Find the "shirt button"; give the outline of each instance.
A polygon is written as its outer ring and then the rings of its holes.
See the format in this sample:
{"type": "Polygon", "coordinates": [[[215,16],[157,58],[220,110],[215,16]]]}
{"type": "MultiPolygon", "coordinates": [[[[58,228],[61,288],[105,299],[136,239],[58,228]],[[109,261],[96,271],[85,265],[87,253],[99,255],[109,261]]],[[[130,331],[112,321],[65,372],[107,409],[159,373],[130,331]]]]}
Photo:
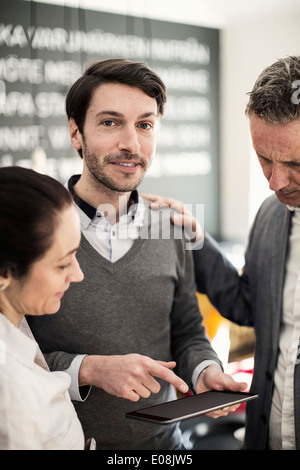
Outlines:
{"type": "Polygon", "coordinates": [[[268,380],[272,380],[272,376],[273,377],[271,372],[267,370],[266,372],[266,376],[268,380]]]}
{"type": "Polygon", "coordinates": [[[267,419],[265,415],[260,415],[261,420],[265,425],[267,423],[267,419]]]}

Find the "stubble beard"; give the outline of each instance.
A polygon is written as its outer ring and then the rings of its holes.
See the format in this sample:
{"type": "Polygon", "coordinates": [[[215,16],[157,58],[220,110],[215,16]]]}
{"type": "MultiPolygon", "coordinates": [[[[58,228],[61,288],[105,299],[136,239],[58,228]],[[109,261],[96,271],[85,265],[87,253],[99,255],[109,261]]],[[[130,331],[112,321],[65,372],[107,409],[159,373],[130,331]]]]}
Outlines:
{"type": "Polygon", "coordinates": [[[84,141],[83,150],[83,155],[87,166],[90,173],[93,185],[97,189],[114,191],[119,193],[130,192],[137,188],[141,183],[148,168],[148,162],[144,159],[136,155],[133,155],[127,152],[120,153],[116,156],[108,155],[104,157],[103,162],[100,162],[98,156],[90,152],[84,141]],[[144,171],[138,181],[132,181],[132,175],[125,172],[123,174],[123,181],[119,181],[111,177],[105,173],[105,167],[111,164],[112,161],[116,162],[119,160],[127,160],[129,163],[131,160],[138,161],[144,171]]]}

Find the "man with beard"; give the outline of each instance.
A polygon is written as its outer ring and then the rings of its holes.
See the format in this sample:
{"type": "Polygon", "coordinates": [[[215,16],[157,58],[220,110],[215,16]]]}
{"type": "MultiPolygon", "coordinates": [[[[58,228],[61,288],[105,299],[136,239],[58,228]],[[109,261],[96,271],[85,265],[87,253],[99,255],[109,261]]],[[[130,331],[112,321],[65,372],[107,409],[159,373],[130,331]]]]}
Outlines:
{"type": "MultiPolygon", "coordinates": [[[[77,411],[87,437],[94,436],[100,449],[175,449],[181,446],[181,434],[178,424],[163,426],[126,419],[124,413],[176,398],[175,387],[185,393],[191,388],[197,393],[212,389],[244,390],[246,384],[236,382],[222,371],[219,361],[206,337],[195,294],[192,255],[186,248],[184,236],[175,237],[168,210],[161,213],[161,220],[153,218],[148,203],[139,196],[136,190],[149,166],[155,150],[155,137],[158,121],[162,114],[166,98],[165,86],[161,80],[147,65],[123,60],[107,60],[91,65],[70,89],[66,102],[72,144],[83,159],[82,175],[73,176],[68,183],[81,219],[82,241],[77,256],[85,277],[80,289],[71,289],[64,296],[58,318],[36,319],[31,326],[42,349],[46,355],[51,369],[67,370],[79,385],[93,385],[86,400],[77,404],[77,411]],[[163,235],[167,226],[168,236],[163,235]]],[[[233,407],[214,414],[214,418],[235,410],[233,407]]],[[[71,396],[78,399],[79,391],[71,391],[71,396]]]]}

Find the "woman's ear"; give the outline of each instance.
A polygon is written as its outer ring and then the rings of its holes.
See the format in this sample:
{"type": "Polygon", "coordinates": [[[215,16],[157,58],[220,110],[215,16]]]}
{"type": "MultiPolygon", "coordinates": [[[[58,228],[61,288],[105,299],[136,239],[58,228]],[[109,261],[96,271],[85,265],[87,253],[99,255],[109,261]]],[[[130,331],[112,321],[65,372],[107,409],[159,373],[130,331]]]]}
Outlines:
{"type": "Polygon", "coordinates": [[[7,269],[0,269],[0,291],[4,291],[9,285],[11,281],[11,277],[7,269]]]}
{"type": "Polygon", "coordinates": [[[71,141],[74,148],[78,151],[82,149],[82,136],[78,128],[78,127],[73,118],[70,118],[69,121],[69,132],[71,141]]]}

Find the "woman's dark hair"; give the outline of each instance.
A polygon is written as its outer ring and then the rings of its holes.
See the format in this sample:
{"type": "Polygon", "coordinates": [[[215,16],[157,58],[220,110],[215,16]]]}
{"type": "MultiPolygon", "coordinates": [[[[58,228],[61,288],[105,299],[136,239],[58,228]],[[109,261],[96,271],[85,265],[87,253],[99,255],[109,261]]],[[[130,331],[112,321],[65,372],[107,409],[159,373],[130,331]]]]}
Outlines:
{"type": "MultiPolygon", "coordinates": [[[[119,83],[139,88],[146,94],[157,101],[158,113],[162,115],[164,110],[164,106],[166,101],[166,89],[164,84],[158,75],[150,69],[146,63],[133,62],[125,59],[108,59],[110,60],[99,61],[89,66],[82,76],[73,84],[68,93],[66,99],[66,111],[68,119],[73,118],[78,128],[79,132],[83,135],[83,131],[87,110],[89,106],[94,92],[101,84],[108,83],[119,83]]],[[[79,153],[82,158],[81,152],[79,153]]]]}
{"type": "Polygon", "coordinates": [[[9,274],[19,280],[27,275],[32,264],[44,255],[51,245],[59,214],[64,209],[72,204],[72,197],[65,187],[56,180],[48,176],[40,174],[32,170],[15,166],[0,168],[0,274],[5,277],[9,274]]]}

